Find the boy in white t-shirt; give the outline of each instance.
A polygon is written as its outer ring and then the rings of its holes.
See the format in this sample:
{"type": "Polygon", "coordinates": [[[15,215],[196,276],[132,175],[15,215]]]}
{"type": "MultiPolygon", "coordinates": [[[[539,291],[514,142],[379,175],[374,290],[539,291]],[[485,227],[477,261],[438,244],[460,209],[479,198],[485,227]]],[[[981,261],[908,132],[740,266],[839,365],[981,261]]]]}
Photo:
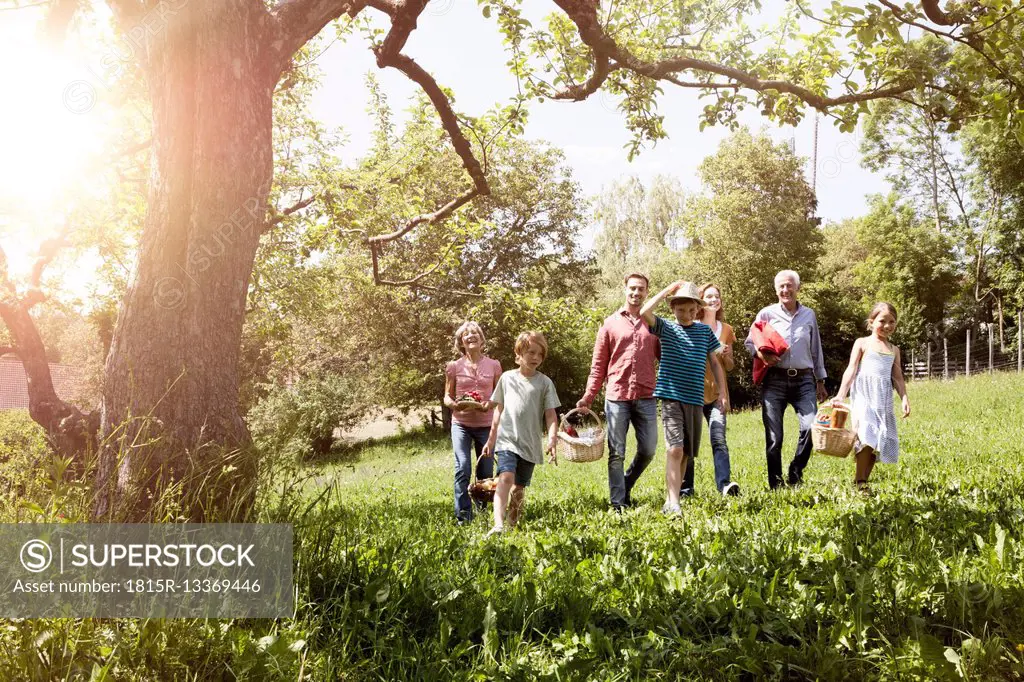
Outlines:
{"type": "Polygon", "coordinates": [[[504,532],[506,525],[506,508],[508,512],[507,525],[514,528],[521,514],[526,488],[530,483],[535,465],[543,463],[545,429],[547,433],[546,450],[552,464],[557,464],[555,445],[557,422],[556,408],[561,405],[551,378],[537,371],[547,354],[548,346],[545,337],[540,332],[524,332],[518,336],[515,346],[516,363],[520,368],[502,373],[491,399],[495,406],[490,436],[484,448],[484,456],[495,456],[497,460],[498,484],[494,500],[494,526],[488,535],[504,532]]]}

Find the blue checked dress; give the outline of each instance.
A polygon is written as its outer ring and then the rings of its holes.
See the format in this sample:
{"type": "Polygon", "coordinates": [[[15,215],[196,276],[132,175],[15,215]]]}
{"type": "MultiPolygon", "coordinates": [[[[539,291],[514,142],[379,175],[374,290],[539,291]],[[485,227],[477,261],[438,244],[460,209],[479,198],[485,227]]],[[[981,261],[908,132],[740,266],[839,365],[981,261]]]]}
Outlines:
{"type": "Polygon", "coordinates": [[[858,373],[851,392],[851,410],[859,442],[857,447],[870,446],[876,451],[879,462],[889,464],[897,463],[899,447],[893,398],[892,369],[895,355],[866,350],[860,364],[858,373]]]}

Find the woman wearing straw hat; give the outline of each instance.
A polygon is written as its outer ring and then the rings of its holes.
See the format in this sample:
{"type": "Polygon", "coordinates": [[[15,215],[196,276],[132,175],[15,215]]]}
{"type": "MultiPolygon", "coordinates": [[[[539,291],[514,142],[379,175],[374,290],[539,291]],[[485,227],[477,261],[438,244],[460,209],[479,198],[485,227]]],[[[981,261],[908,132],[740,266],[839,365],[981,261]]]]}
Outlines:
{"type": "MultiPolygon", "coordinates": [[[[455,333],[454,347],[460,358],[447,364],[445,371],[445,392],[443,402],[452,412],[451,434],[455,459],[454,494],[454,508],[456,521],[461,525],[472,520],[473,510],[468,490],[474,461],[474,451],[478,459],[490,434],[494,406],[490,398],[502,373],[500,362],[484,355],[485,335],[476,321],[465,321],[455,333]]],[[[476,478],[491,478],[493,469],[493,458],[482,458],[477,465],[476,478]]]]}

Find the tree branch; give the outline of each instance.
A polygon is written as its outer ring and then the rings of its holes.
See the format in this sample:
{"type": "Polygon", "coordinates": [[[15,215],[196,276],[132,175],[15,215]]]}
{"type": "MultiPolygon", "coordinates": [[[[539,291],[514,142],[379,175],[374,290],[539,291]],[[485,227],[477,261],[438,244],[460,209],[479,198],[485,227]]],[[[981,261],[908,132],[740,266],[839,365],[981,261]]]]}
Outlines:
{"type": "Polygon", "coordinates": [[[288,68],[295,53],[329,24],[343,15],[354,17],[367,6],[375,8],[393,17],[398,11],[397,0],[281,0],[271,10],[270,14],[276,25],[276,35],[270,46],[274,54],[275,66],[272,71],[276,80],[288,68]]]}
{"type": "Polygon", "coordinates": [[[270,216],[264,229],[264,233],[269,231],[282,222],[287,217],[302,209],[307,207],[317,200],[316,194],[309,197],[298,201],[291,206],[281,211],[273,210],[272,215],[270,216]]]}
{"type": "Polygon", "coordinates": [[[710,89],[739,89],[741,86],[737,83],[703,82],[694,82],[682,81],[673,76],[667,76],[663,79],[679,87],[687,88],[710,89]]]}
{"type": "MultiPolygon", "coordinates": [[[[437,269],[443,261],[444,257],[434,266],[410,279],[402,280],[388,280],[381,277],[379,270],[379,251],[382,244],[399,239],[419,226],[437,223],[445,219],[458,209],[478,196],[491,194],[485,173],[460,125],[449,98],[434,78],[413,59],[401,52],[428,0],[407,0],[395,8],[390,29],[382,42],[373,49],[379,68],[395,68],[420,87],[430,100],[440,119],[441,124],[473,183],[472,187],[432,213],[419,215],[392,232],[367,238],[363,232],[364,242],[370,246],[374,282],[379,285],[396,286],[410,286],[440,292],[446,290],[418,283],[437,269]]],[[[462,291],[448,291],[456,294],[478,297],[483,295],[462,291]]]]}
{"type": "Polygon", "coordinates": [[[365,242],[372,245],[380,244],[398,239],[411,231],[418,226],[426,224],[433,224],[445,219],[453,212],[479,195],[478,189],[473,188],[449,202],[433,213],[420,215],[414,218],[401,227],[392,232],[367,238],[365,242]]]}
{"type": "MultiPolygon", "coordinates": [[[[983,49],[983,45],[976,41],[968,39],[962,36],[958,36],[951,32],[943,32],[916,21],[906,16],[896,4],[887,0],[879,0],[881,4],[888,8],[898,20],[907,25],[915,27],[938,36],[964,45],[977,53],[1002,77],[1018,88],[1022,88],[1022,83],[1004,68],[991,56],[983,49]]],[[[941,25],[959,25],[956,21],[941,25]]],[[[921,3],[924,5],[933,4],[937,7],[937,3],[921,3]]],[[[935,23],[941,23],[928,16],[935,23]]]]}
{"type": "Polygon", "coordinates": [[[419,86],[428,97],[439,115],[443,127],[447,133],[467,172],[473,180],[476,194],[488,196],[490,191],[485,175],[478,160],[474,156],[471,145],[462,131],[449,99],[432,76],[410,57],[400,53],[410,33],[416,26],[416,19],[425,5],[425,0],[410,0],[409,5],[403,5],[383,43],[374,49],[379,68],[392,67],[400,71],[419,86]]]}
{"type": "Polygon", "coordinates": [[[938,25],[949,26],[957,25],[957,18],[954,14],[943,11],[938,0],[921,0],[921,6],[927,18],[932,22],[938,25]]]}
{"type": "Polygon", "coordinates": [[[18,302],[19,306],[23,307],[26,311],[36,304],[46,300],[46,296],[41,290],[41,278],[44,270],[52,261],[63,247],[71,245],[67,238],[70,231],[70,222],[66,222],[64,227],[58,236],[44,241],[40,246],[38,256],[32,267],[29,279],[29,288],[24,297],[18,302]]]}
{"type": "Polygon", "coordinates": [[[916,84],[911,82],[833,97],[820,95],[805,87],[787,81],[775,80],[762,80],[745,71],[714,62],[686,57],[673,57],[651,62],[638,58],[627,49],[619,45],[604,29],[597,18],[597,4],[589,0],[553,0],[576,26],[582,41],[593,51],[596,64],[603,59],[612,59],[621,67],[655,80],[668,80],[680,71],[693,71],[716,74],[734,81],[741,87],[760,92],[772,90],[793,95],[816,109],[823,110],[835,106],[889,97],[907,92],[915,88],[916,84]]]}
{"type": "Polygon", "coordinates": [[[595,57],[595,66],[593,74],[585,83],[571,85],[553,94],[551,99],[559,99],[575,101],[581,101],[593,94],[601,87],[609,75],[620,68],[616,63],[614,67],[608,55],[599,52],[595,57]]]}
{"type": "Polygon", "coordinates": [[[99,414],[96,410],[86,415],[76,407],[60,398],[55,391],[43,342],[26,305],[0,301],[0,317],[7,327],[15,343],[15,347],[2,349],[6,352],[15,352],[21,361],[26,375],[30,417],[45,429],[51,444],[61,455],[80,459],[95,442],[94,438],[99,428],[99,414]]]}
{"type": "Polygon", "coordinates": [[[380,275],[379,270],[378,246],[374,243],[370,244],[373,276],[374,284],[380,286],[393,286],[397,287],[406,286],[443,293],[447,293],[478,298],[483,298],[483,294],[459,290],[452,290],[426,285],[419,284],[418,282],[436,270],[443,262],[449,251],[455,246],[454,241],[439,261],[429,269],[412,278],[400,281],[383,279],[380,275]]]}

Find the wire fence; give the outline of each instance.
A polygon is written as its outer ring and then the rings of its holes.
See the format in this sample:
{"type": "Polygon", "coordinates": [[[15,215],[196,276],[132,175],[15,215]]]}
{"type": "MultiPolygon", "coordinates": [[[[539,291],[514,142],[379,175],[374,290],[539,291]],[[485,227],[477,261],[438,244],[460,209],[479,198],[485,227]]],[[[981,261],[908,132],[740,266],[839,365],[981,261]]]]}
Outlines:
{"type": "Polygon", "coordinates": [[[908,380],[934,379],[949,379],[959,376],[1009,371],[1024,372],[1024,314],[1018,313],[1015,327],[999,329],[994,323],[982,324],[968,329],[958,338],[944,338],[910,350],[903,358],[903,373],[908,380]]]}

